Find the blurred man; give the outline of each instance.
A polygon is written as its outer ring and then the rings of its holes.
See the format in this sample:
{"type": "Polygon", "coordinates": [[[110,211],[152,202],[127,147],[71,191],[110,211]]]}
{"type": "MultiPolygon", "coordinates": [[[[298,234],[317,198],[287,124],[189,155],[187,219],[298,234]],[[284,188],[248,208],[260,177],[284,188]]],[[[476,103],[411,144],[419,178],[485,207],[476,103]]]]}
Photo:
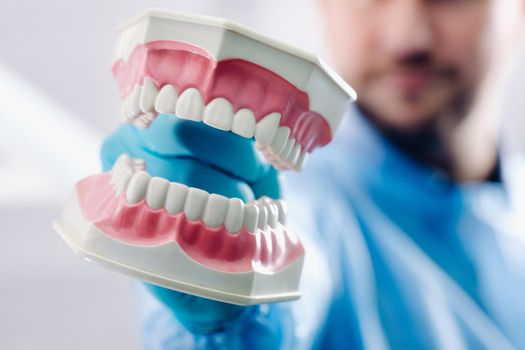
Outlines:
{"type": "Polygon", "coordinates": [[[495,24],[496,13],[511,2],[499,0],[322,0],[321,4],[330,46],[338,69],[359,94],[357,108],[349,112],[334,143],[319,152],[302,174],[288,174],[288,197],[306,248],[307,259],[302,282],[304,295],[299,301],[246,308],[224,304],[169,291],[158,302],[145,293],[145,344],[151,348],[216,348],[277,349],[320,348],[416,349],[421,348],[468,349],[498,349],[525,348],[525,297],[525,245],[522,239],[525,229],[517,224],[525,212],[516,206],[513,178],[525,178],[517,167],[511,168],[501,151],[497,125],[484,108],[473,108],[484,80],[508,36],[502,37],[495,24]]]}

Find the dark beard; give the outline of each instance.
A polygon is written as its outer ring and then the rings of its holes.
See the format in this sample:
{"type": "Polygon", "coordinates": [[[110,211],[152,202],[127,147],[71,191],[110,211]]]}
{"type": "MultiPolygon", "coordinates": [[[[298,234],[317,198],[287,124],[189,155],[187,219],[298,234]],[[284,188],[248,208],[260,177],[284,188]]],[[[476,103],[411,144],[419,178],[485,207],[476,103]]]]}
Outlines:
{"type": "Polygon", "coordinates": [[[418,162],[431,167],[442,173],[446,176],[453,179],[455,172],[455,163],[454,154],[450,146],[450,140],[454,130],[462,120],[466,117],[470,103],[469,99],[465,97],[460,97],[448,111],[442,111],[431,118],[428,118],[429,122],[425,123],[414,129],[406,130],[390,126],[383,122],[384,119],[376,115],[368,108],[358,102],[357,106],[365,117],[384,135],[389,142],[408,156],[418,162]]]}

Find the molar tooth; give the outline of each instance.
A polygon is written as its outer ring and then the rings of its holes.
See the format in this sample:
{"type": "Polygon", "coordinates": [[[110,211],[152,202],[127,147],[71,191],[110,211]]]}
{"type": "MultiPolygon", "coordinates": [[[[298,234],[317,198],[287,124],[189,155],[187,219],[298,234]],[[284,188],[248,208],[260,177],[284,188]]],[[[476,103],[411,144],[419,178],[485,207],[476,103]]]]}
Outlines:
{"type": "Polygon", "coordinates": [[[191,120],[198,121],[202,120],[204,106],[204,101],[202,96],[200,92],[195,88],[187,88],[181,95],[178,100],[176,107],[176,115],[181,118],[191,120]]]}
{"type": "Polygon", "coordinates": [[[279,126],[280,118],[281,117],[280,113],[271,113],[266,116],[261,120],[257,124],[256,128],[255,137],[256,141],[261,145],[266,145],[270,144],[279,126]]]}
{"type": "Polygon", "coordinates": [[[243,201],[238,198],[229,198],[228,208],[225,221],[225,227],[228,232],[233,233],[237,232],[241,229],[243,221],[244,204],[243,201]]]}
{"type": "Polygon", "coordinates": [[[283,151],[286,145],[291,131],[290,128],[286,127],[279,127],[277,130],[273,139],[271,142],[270,146],[272,150],[275,155],[279,155],[281,151],[283,151]]]}
{"type": "Polygon", "coordinates": [[[287,159],[291,152],[295,144],[295,140],[294,138],[290,138],[282,151],[279,155],[279,156],[283,161],[287,159]]]}
{"type": "Polygon", "coordinates": [[[259,212],[259,208],[256,204],[252,202],[253,203],[249,203],[244,207],[244,211],[243,224],[248,231],[254,233],[256,232],[258,225],[259,212]]]}
{"type": "Polygon", "coordinates": [[[266,207],[262,205],[258,205],[259,212],[258,223],[258,227],[262,230],[266,230],[267,226],[268,216],[268,211],[266,207]]]}
{"type": "Polygon", "coordinates": [[[277,207],[278,211],[278,220],[281,224],[285,225],[286,224],[286,220],[288,209],[288,207],[285,201],[281,200],[278,200],[274,202],[277,207]]]}
{"type": "Polygon", "coordinates": [[[190,221],[195,221],[201,218],[203,214],[209,194],[205,191],[197,188],[189,188],[187,194],[186,202],[184,206],[184,211],[186,218],[190,221]]]}
{"type": "Polygon", "coordinates": [[[291,166],[296,163],[301,152],[301,145],[297,143],[298,144],[295,144],[290,154],[286,159],[287,165],[290,166],[291,166]]]}
{"type": "Polygon", "coordinates": [[[218,97],[211,101],[204,109],[204,113],[203,122],[209,125],[221,130],[228,131],[231,129],[234,115],[233,112],[233,107],[227,99],[218,97]]]}
{"type": "Polygon", "coordinates": [[[151,176],[144,171],[139,171],[134,174],[129,183],[126,193],[126,198],[128,203],[133,204],[138,202],[143,199],[146,194],[148,186],[151,176]]]}
{"type": "Polygon", "coordinates": [[[208,198],[202,219],[204,223],[208,226],[213,228],[218,227],[224,223],[228,208],[228,198],[221,195],[215,194],[211,194],[208,198]]]}
{"type": "Polygon", "coordinates": [[[154,108],[158,113],[167,114],[175,114],[176,106],[178,97],[176,89],[171,84],[167,84],[162,87],[157,95],[155,102],[154,108]]]}
{"type": "Polygon", "coordinates": [[[157,177],[152,177],[149,183],[146,195],[146,202],[148,206],[152,209],[156,210],[162,208],[164,204],[167,191],[169,185],[169,181],[163,178],[157,177]]]}
{"type": "Polygon", "coordinates": [[[239,135],[247,138],[251,138],[255,136],[256,122],[255,117],[252,111],[246,108],[242,108],[236,112],[233,119],[233,123],[231,129],[231,131],[239,135]]]}
{"type": "Polygon", "coordinates": [[[142,89],[142,92],[140,96],[139,105],[140,110],[144,113],[149,113],[154,111],[155,100],[157,96],[158,92],[157,88],[153,81],[148,78],[144,78],[142,89]]]}
{"type": "Polygon", "coordinates": [[[117,195],[119,195],[127,190],[130,181],[133,176],[133,172],[131,169],[127,168],[123,168],[123,169],[119,176],[118,182],[116,182],[116,184],[115,191],[117,195]]]}
{"type": "Polygon", "coordinates": [[[295,165],[295,170],[299,171],[303,169],[305,164],[307,163],[308,156],[308,152],[304,151],[303,153],[302,151],[295,165]]]}
{"type": "Polygon", "coordinates": [[[174,182],[170,182],[168,188],[165,203],[164,205],[166,210],[169,214],[176,214],[184,210],[184,206],[187,195],[188,190],[188,186],[180,183],[174,182]]]}

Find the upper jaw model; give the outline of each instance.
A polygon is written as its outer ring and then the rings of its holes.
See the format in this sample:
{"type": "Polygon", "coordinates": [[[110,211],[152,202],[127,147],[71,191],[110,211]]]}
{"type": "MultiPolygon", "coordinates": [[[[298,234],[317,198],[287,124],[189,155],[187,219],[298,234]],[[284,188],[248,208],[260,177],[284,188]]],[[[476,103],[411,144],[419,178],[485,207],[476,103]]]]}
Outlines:
{"type": "Polygon", "coordinates": [[[246,305],[292,299],[299,296],[298,286],[305,252],[299,239],[286,225],[287,204],[280,199],[276,168],[300,170],[313,150],[330,142],[349,103],[355,99],[354,91],[316,57],[226,20],[150,9],[120,29],[116,55],[112,68],[122,100],[121,116],[124,123],[105,143],[101,154],[106,172],[80,180],[61,218],[54,227],[74,250],[86,258],[160,286],[230,303],[246,305]]]}

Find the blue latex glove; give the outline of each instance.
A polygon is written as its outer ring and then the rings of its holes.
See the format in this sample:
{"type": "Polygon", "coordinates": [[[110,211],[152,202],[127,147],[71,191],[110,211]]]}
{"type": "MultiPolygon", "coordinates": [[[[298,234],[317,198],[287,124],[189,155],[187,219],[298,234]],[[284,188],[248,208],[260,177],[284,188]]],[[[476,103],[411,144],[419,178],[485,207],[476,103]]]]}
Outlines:
{"type": "MultiPolygon", "coordinates": [[[[161,114],[147,130],[141,130],[131,125],[123,125],[104,143],[102,151],[103,170],[109,170],[120,154],[127,153],[132,157],[144,159],[148,173],[225,196],[240,198],[246,202],[264,195],[274,198],[280,198],[280,192],[277,172],[259,154],[254,148],[254,141],[231,133],[218,130],[201,123],[184,120],[161,114]]],[[[173,328],[181,327],[181,331],[173,334],[185,334],[189,337],[186,344],[179,336],[174,345],[168,346],[164,343],[150,346],[161,349],[176,347],[193,348],[266,349],[289,348],[298,341],[295,335],[291,303],[245,307],[209,300],[145,283],[145,291],[161,302],[157,306],[174,316],[168,327],[173,328]],[[288,339],[282,338],[284,333],[288,339]]],[[[161,341],[166,335],[158,335],[148,331],[150,325],[160,321],[161,317],[157,316],[145,320],[145,335],[147,344],[155,344],[157,339],[161,341]]]]}

